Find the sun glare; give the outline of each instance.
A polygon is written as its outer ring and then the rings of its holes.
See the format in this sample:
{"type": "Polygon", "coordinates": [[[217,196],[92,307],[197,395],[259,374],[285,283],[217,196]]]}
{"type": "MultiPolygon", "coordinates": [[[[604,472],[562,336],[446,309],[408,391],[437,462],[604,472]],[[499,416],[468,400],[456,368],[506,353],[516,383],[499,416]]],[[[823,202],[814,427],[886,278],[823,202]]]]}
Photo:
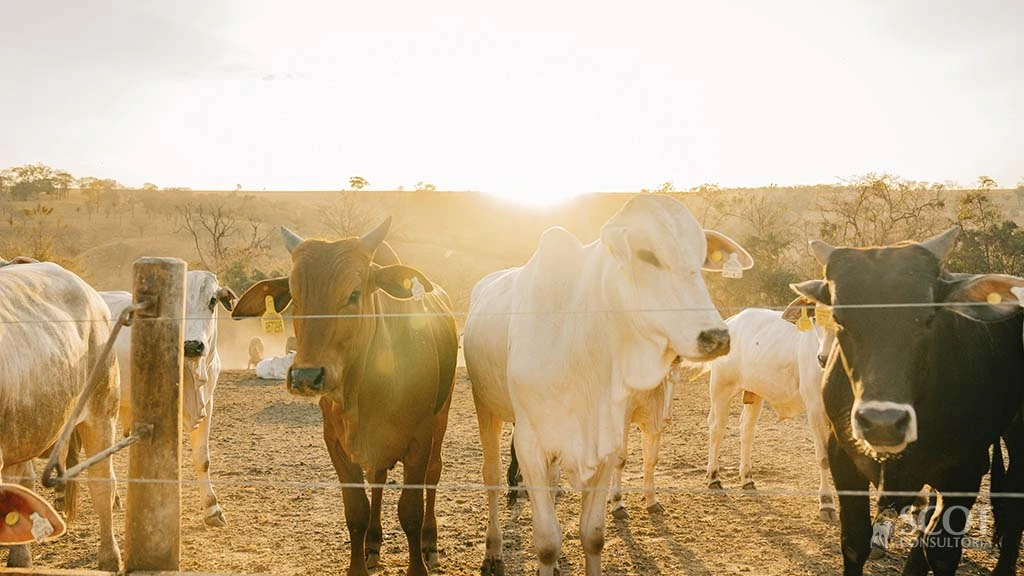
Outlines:
{"type": "Polygon", "coordinates": [[[561,189],[555,189],[545,186],[540,188],[526,189],[498,188],[482,191],[486,195],[509,203],[532,208],[550,208],[558,206],[582,194],[584,192],[561,189]]]}

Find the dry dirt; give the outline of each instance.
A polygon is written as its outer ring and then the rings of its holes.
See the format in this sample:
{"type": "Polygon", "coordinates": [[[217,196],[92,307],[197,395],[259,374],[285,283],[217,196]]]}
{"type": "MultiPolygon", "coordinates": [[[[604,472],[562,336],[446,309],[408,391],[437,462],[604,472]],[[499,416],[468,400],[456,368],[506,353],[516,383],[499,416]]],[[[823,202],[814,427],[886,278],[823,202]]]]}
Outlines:
{"type": "MultiPolygon", "coordinates": [[[[256,380],[252,371],[224,372],[216,394],[212,447],[212,472],[229,527],[211,530],[203,525],[197,487],[187,483],[182,490],[182,569],[221,573],[340,574],[347,565],[349,547],[340,489],[324,485],[337,481],[321,438],[321,415],[316,405],[288,395],[279,382],[256,380]]],[[[632,518],[625,522],[608,519],[604,560],[604,574],[684,574],[688,575],[755,574],[787,575],[839,573],[838,529],[818,521],[814,495],[686,494],[681,490],[703,489],[707,437],[705,420],[708,406],[705,378],[675,388],[674,421],[665,437],[656,476],[666,513],[652,517],[642,509],[640,494],[626,495],[632,518]]],[[[817,484],[812,443],[806,434],[804,417],[780,422],[769,408],[761,417],[754,457],[757,486],[764,491],[815,490],[817,484]]],[[[479,491],[450,488],[438,496],[442,574],[476,574],[483,555],[486,514],[485,495],[479,491]]],[[[481,456],[469,382],[460,370],[444,447],[445,468],[441,482],[450,485],[480,484],[481,456]]],[[[63,538],[34,548],[35,565],[64,568],[94,568],[97,543],[95,520],[85,496],[79,523],[63,538]]],[[[508,510],[502,497],[501,523],[504,531],[507,574],[533,574],[536,564],[532,549],[530,511],[526,502],[508,510]]],[[[385,532],[381,574],[404,574],[406,563],[405,540],[397,521],[397,490],[386,490],[383,516],[385,532]]],[[[579,495],[568,492],[557,507],[564,534],[563,574],[581,574],[584,566],[578,535],[579,495]]],[[[737,488],[738,418],[740,403],[736,401],[723,451],[726,488],[737,488]]],[[[976,575],[995,565],[995,551],[969,550],[958,573],[976,575]]],[[[898,574],[906,549],[897,549],[885,560],[868,563],[867,574],[898,574]]],[[[638,487],[640,466],[638,433],[634,431],[626,485],[638,487]]],[[[120,478],[125,476],[127,455],[122,453],[114,460],[120,478]]],[[[114,520],[123,549],[124,514],[119,511],[114,520]]],[[[187,482],[196,479],[190,464],[182,472],[187,482]]],[[[508,429],[502,447],[507,451],[508,429]]]]}

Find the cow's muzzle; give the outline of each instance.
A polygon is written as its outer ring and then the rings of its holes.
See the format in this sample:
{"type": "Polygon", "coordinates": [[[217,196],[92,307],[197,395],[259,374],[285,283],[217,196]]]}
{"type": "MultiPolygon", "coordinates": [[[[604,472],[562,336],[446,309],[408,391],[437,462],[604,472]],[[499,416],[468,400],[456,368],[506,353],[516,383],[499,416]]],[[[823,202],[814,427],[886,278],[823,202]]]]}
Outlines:
{"type": "Polygon", "coordinates": [[[867,443],[877,453],[900,453],[910,442],[917,440],[916,414],[913,407],[908,404],[874,401],[861,403],[853,409],[853,435],[867,443]]]}
{"type": "Polygon", "coordinates": [[[184,342],[184,356],[188,358],[194,358],[202,356],[205,351],[205,344],[201,341],[189,340],[184,342]]]}
{"type": "Polygon", "coordinates": [[[287,384],[288,390],[296,394],[303,395],[313,395],[320,394],[323,390],[325,375],[325,370],[322,368],[291,368],[288,373],[287,384]]]}
{"type": "Polygon", "coordinates": [[[698,336],[698,348],[702,355],[708,359],[728,354],[730,350],[730,337],[727,329],[713,329],[702,331],[698,336]]]}

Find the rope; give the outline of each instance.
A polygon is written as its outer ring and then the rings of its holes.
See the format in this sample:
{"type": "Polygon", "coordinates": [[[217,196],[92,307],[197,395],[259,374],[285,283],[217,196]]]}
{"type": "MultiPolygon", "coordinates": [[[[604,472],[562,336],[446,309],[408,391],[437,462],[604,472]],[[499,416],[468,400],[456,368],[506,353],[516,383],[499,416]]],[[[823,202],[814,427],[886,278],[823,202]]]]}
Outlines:
{"type": "MultiPolygon", "coordinates": [[[[52,449],[42,475],[42,482],[44,486],[51,488],[70,479],[65,470],[62,457],[73,430],[77,425],[80,417],[98,385],[103,374],[103,367],[107,362],[121,328],[125,326],[130,326],[132,318],[135,312],[146,308],[150,304],[141,302],[129,306],[122,311],[109,336],[96,362],[91,369],[86,386],[80,395],[70,418],[66,421],[59,437],[52,449]]],[[[80,465],[75,468],[85,469],[80,465]]]]}

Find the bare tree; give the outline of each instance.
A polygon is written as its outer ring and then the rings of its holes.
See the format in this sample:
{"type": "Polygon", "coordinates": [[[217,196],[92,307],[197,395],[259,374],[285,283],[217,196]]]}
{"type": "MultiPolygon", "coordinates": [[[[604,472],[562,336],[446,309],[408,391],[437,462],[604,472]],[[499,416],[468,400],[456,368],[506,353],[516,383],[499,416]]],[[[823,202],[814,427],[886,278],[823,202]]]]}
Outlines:
{"type": "Polygon", "coordinates": [[[349,178],[349,184],[351,188],[356,190],[360,190],[365,187],[369,184],[367,180],[363,177],[359,176],[353,176],[349,178]]]}
{"type": "Polygon", "coordinates": [[[943,217],[945,202],[942,195],[945,190],[943,185],[911,182],[889,174],[869,174],[850,182],[847,188],[828,193],[819,198],[820,234],[827,241],[843,245],[860,246],[877,246],[910,239],[921,239],[938,231],[949,222],[943,217]]]}
{"type": "Polygon", "coordinates": [[[374,211],[360,201],[360,193],[353,191],[341,191],[331,203],[322,207],[321,216],[321,222],[330,232],[339,237],[347,237],[360,235],[370,228],[377,217],[374,211]]]}
{"type": "Polygon", "coordinates": [[[234,207],[224,200],[199,199],[186,201],[177,207],[180,224],[179,230],[187,231],[192,237],[200,264],[205,268],[216,272],[234,260],[254,258],[268,250],[268,240],[273,230],[265,230],[262,223],[244,216],[234,207]]]}

